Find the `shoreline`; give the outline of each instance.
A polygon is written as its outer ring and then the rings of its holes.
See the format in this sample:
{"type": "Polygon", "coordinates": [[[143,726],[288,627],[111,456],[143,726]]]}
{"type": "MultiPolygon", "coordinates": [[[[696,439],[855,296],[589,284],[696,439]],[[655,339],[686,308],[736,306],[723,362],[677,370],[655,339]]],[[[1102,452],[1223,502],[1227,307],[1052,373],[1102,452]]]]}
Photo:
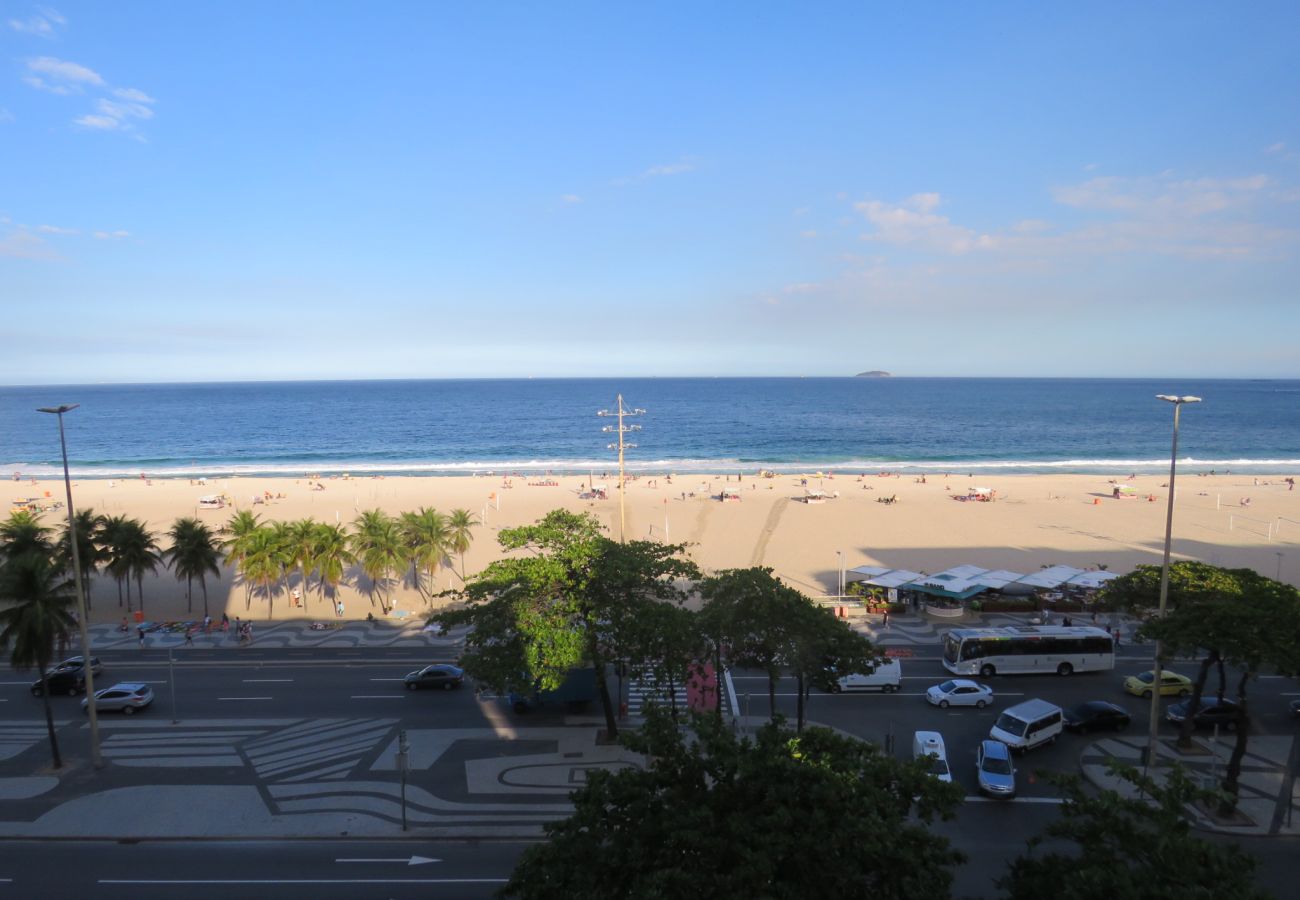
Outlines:
{"type": "MultiPolygon", "coordinates": [[[[766,479],[725,470],[630,477],[626,486],[627,537],[689,544],[688,555],[705,571],[763,565],[808,596],[835,594],[841,566],[878,565],[932,573],[963,564],[1028,573],[1056,563],[1125,573],[1138,564],[1160,564],[1163,549],[1167,474],[1033,474],[989,473],[913,474],[783,472],[766,479]],[[977,487],[997,491],[993,502],[953,502],[977,487]],[[811,489],[827,494],[821,503],[800,502],[811,489]],[[1131,485],[1136,496],[1114,499],[1113,489],[1131,485]],[[723,486],[739,500],[718,501],[723,486]],[[896,503],[874,502],[892,495],[896,503]]],[[[348,523],[362,510],[378,508],[392,515],[430,506],[444,513],[463,507],[485,523],[476,526],[464,563],[470,575],[502,555],[495,535],[500,528],[532,523],[556,507],[594,514],[617,539],[620,519],[616,472],[594,477],[608,486],[605,499],[583,498],[591,473],[427,476],[265,477],[74,479],[75,508],[143,519],[165,548],[165,532],[177,517],[194,516],[217,530],[239,509],[253,510],[264,522],[303,519],[348,523]],[[221,509],[198,509],[198,497],[224,493],[232,503],[221,509]]],[[[1300,495],[1285,480],[1289,473],[1193,473],[1179,470],[1171,558],[1198,559],[1217,565],[1249,568],[1294,584],[1300,583],[1300,495]]],[[[186,613],[185,584],[163,569],[145,580],[145,611],[151,620],[203,617],[199,587],[195,585],[195,613],[186,613]]],[[[209,611],[266,621],[267,602],[259,598],[246,607],[243,588],[223,566],[222,578],[208,582],[209,611]]],[[[62,477],[3,482],[0,503],[33,497],[50,507],[65,496],[62,477]]],[[[118,622],[123,614],[114,580],[100,573],[92,582],[92,620],[118,622]]],[[[290,608],[287,592],[273,598],[271,618],[334,618],[331,605],[318,599],[312,583],[303,609],[290,608]]],[[[349,620],[382,613],[362,585],[348,585],[339,591],[349,620]]],[[[423,615],[427,607],[412,586],[393,589],[395,608],[409,616],[423,615]]],[[[445,567],[435,577],[436,591],[458,586],[460,580],[445,567]]],[[[66,511],[52,508],[43,513],[43,523],[61,530],[66,511]]]]}

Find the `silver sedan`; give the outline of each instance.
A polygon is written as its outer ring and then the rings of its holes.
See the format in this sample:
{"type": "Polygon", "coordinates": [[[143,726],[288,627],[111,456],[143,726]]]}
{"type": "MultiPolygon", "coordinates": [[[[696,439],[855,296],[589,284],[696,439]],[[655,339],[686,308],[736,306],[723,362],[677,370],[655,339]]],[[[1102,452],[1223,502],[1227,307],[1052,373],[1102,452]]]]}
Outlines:
{"type": "Polygon", "coordinates": [[[981,709],[992,702],[994,695],[991,688],[973,681],[964,679],[952,679],[931,687],[926,691],[926,699],[930,704],[943,708],[951,706],[972,706],[981,709]]]}

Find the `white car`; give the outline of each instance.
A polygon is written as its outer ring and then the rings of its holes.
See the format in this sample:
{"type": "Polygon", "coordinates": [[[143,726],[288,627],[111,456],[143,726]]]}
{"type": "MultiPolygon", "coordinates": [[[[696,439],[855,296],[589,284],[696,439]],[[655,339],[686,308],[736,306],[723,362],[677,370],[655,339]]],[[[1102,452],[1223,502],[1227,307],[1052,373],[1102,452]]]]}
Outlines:
{"type": "Polygon", "coordinates": [[[952,779],[946,755],[946,748],[942,735],[936,732],[920,731],[914,733],[913,752],[913,757],[917,759],[928,758],[928,774],[942,782],[951,783],[952,779]]]}
{"type": "Polygon", "coordinates": [[[992,702],[994,695],[991,688],[973,681],[964,679],[951,679],[927,689],[926,698],[929,704],[944,708],[951,706],[972,706],[981,709],[992,702]]]}

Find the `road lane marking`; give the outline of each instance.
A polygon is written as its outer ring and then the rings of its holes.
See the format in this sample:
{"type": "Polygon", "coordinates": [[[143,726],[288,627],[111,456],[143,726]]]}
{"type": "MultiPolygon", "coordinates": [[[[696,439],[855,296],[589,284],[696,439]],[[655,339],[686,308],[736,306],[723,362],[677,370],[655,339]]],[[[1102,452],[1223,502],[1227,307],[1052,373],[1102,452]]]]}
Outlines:
{"type": "Polygon", "coordinates": [[[388,878],[280,879],[99,879],[97,883],[107,885],[344,885],[425,884],[504,884],[510,879],[503,877],[485,878],[433,878],[411,879],[388,878]]]}
{"type": "Polygon", "coordinates": [[[1010,803],[1044,804],[1055,805],[1060,805],[1067,802],[1065,798],[1053,797],[1028,797],[1004,798],[995,798],[978,795],[969,795],[965,797],[965,802],[982,802],[999,804],[1010,803]]]}
{"type": "Polygon", "coordinates": [[[342,858],[336,859],[336,863],[399,863],[411,866],[429,863],[441,862],[441,859],[424,857],[416,855],[413,855],[408,858],[342,858]]]}
{"type": "Polygon", "coordinates": [[[369,681],[386,682],[399,682],[405,679],[398,677],[371,677],[369,681]]]}
{"type": "Polygon", "coordinates": [[[270,678],[272,679],[241,679],[245,683],[291,683],[295,680],[290,678],[278,679],[270,678]]]}
{"type": "Polygon", "coordinates": [[[350,699],[404,699],[405,695],[403,694],[387,694],[383,695],[352,695],[350,699]]]}
{"type": "Polygon", "coordinates": [[[223,701],[269,701],[275,698],[268,696],[262,697],[219,697],[216,699],[223,701]]]}

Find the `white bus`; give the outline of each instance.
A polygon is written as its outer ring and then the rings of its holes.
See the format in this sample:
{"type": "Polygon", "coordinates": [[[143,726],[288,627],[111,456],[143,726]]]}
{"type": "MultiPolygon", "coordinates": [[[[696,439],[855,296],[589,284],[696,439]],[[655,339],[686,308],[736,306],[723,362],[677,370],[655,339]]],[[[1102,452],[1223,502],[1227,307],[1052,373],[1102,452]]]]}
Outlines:
{"type": "Polygon", "coordinates": [[[979,675],[986,678],[998,673],[1054,673],[1066,676],[1074,672],[1112,670],[1115,662],[1114,639],[1105,629],[1087,626],[1009,626],[1005,627],[951,630],[944,639],[943,666],[956,675],[979,675]]]}

